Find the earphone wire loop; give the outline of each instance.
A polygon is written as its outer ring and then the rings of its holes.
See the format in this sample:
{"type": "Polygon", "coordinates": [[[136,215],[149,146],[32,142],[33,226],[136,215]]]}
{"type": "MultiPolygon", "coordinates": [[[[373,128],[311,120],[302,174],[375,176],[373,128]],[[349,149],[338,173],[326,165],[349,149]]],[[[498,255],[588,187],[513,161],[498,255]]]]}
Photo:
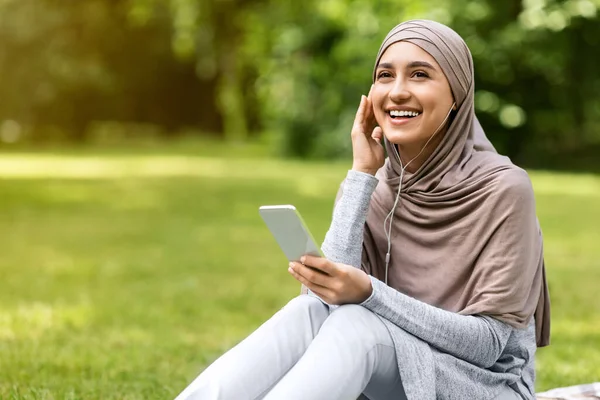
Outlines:
{"type": "Polygon", "coordinates": [[[418,154],[414,157],[404,166],[403,164],[396,145],[393,145],[394,154],[400,164],[401,170],[397,194],[392,208],[384,220],[384,230],[387,241],[387,252],[385,258],[385,284],[388,285],[388,277],[389,265],[391,254],[391,231],[396,207],[397,207],[402,187],[405,170],[413,161],[421,155],[433,138],[446,123],[456,104],[454,101],[453,104],[442,122],[427,141],[418,154]],[[389,225],[386,230],[386,223],[389,218],[389,225]]]}

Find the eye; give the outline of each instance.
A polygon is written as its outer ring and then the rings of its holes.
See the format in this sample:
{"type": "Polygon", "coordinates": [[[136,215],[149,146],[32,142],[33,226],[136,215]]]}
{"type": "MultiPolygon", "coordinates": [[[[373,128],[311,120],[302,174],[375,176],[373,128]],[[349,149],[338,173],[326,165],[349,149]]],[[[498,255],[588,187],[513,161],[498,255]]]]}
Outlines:
{"type": "Polygon", "coordinates": [[[426,72],[422,71],[415,71],[412,75],[412,77],[421,78],[429,78],[429,76],[426,72]]]}
{"type": "Polygon", "coordinates": [[[392,77],[392,75],[387,71],[382,71],[378,73],[377,78],[378,79],[383,79],[392,77]]]}

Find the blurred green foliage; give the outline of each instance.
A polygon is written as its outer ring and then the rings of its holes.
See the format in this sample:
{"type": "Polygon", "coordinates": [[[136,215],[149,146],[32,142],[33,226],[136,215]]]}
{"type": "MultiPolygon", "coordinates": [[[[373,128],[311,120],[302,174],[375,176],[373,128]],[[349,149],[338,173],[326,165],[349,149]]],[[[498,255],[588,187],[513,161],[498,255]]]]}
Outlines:
{"type": "MultiPolygon", "coordinates": [[[[600,76],[596,71],[600,55],[599,0],[381,0],[376,2],[365,0],[93,0],[78,2],[58,2],[51,0],[1,0],[0,5],[0,137],[5,143],[29,136],[33,142],[61,138],[84,140],[103,136],[98,126],[106,121],[151,126],[150,135],[169,136],[187,130],[210,132],[235,142],[260,134],[283,154],[304,157],[335,157],[349,154],[348,132],[361,94],[368,92],[374,58],[383,37],[393,25],[411,18],[429,18],[450,25],[464,37],[474,56],[476,76],[476,111],[486,131],[499,150],[528,166],[595,168],[600,164],[600,76]]],[[[121,136],[131,135],[134,130],[124,129],[121,136]]]]}

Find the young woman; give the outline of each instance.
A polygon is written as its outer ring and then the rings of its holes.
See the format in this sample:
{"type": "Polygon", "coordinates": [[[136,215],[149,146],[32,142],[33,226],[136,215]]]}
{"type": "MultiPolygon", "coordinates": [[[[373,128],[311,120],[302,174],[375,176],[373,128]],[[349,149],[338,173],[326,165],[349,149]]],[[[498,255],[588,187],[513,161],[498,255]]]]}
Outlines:
{"type": "Polygon", "coordinates": [[[526,172],[495,152],[474,115],[473,63],[469,50],[460,36],[448,27],[431,21],[415,20],[399,24],[387,35],[377,55],[371,91],[361,100],[352,131],[354,162],[339,192],[331,225],[322,247],[326,258],[305,257],[301,263],[291,263],[289,272],[310,291],[294,299],[255,332],[208,367],[177,399],[254,399],[283,400],[306,399],[354,399],[362,395],[372,400],[403,399],[534,399],[535,348],[549,343],[549,301],[543,260],[542,239],[536,216],[532,187],[526,172]],[[385,159],[382,140],[389,156],[385,159]]]}

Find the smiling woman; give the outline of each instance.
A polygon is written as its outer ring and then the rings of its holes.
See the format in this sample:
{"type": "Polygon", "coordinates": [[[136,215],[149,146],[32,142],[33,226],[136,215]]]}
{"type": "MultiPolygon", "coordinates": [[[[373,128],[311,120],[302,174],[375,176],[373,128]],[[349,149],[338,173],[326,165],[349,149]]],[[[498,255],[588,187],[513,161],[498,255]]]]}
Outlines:
{"type": "Polygon", "coordinates": [[[473,61],[464,40],[450,28],[432,21],[416,20],[399,24],[387,35],[376,58],[371,92],[361,100],[352,129],[353,165],[339,191],[330,227],[322,247],[324,258],[305,256],[300,263],[291,263],[288,272],[308,289],[307,294],[297,297],[251,335],[208,367],[177,399],[353,399],[362,394],[371,400],[406,399],[534,399],[536,347],[549,344],[549,305],[540,228],[537,221],[533,191],[527,173],[496,153],[476,118],[473,105],[473,61]],[[389,157],[385,158],[383,141],[389,157]]]}
{"type": "Polygon", "coordinates": [[[397,146],[398,153],[406,165],[412,160],[411,166],[407,166],[407,171],[416,171],[437,146],[443,137],[450,112],[456,108],[450,86],[441,68],[432,56],[419,47],[409,42],[402,41],[393,44],[385,51],[375,73],[375,81],[370,96],[375,117],[386,134],[386,138],[397,146]]]}

